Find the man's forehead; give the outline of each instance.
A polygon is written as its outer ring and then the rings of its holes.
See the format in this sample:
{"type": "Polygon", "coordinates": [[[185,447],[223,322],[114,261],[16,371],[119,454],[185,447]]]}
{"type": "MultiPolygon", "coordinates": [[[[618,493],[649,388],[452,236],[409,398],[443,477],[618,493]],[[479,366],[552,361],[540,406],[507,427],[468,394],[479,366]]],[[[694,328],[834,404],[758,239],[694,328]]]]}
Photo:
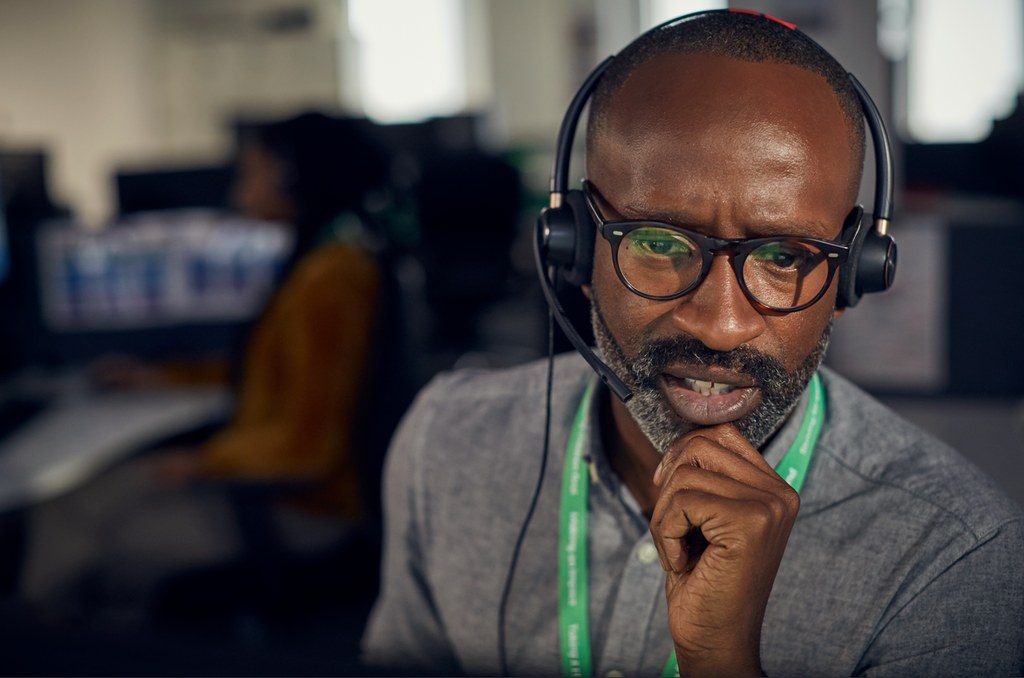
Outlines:
{"type": "Polygon", "coordinates": [[[666,169],[689,160],[742,163],[751,167],[807,162],[835,175],[837,191],[857,182],[854,173],[860,170],[850,143],[850,130],[835,93],[822,76],[790,64],[771,62],[753,62],[704,53],[671,53],[653,57],[636,68],[610,100],[587,157],[588,175],[594,178],[612,171],[620,181],[647,174],[654,165],[666,169]]]}
{"type": "Polygon", "coordinates": [[[657,210],[693,210],[693,217],[669,221],[704,228],[713,223],[756,225],[760,234],[781,230],[831,237],[854,202],[859,166],[849,140],[848,126],[835,94],[822,76],[789,64],[744,61],[715,55],[674,53],[653,58],[636,69],[609,103],[601,133],[593,136],[587,159],[587,174],[623,218],[652,218],[657,210]]]}
{"type": "Polygon", "coordinates": [[[631,129],[630,123],[657,118],[671,120],[688,111],[716,111],[715,116],[733,117],[742,112],[757,113],[766,116],[785,113],[792,114],[809,107],[829,112],[839,119],[841,115],[838,99],[822,76],[792,64],[748,61],[726,56],[702,52],[674,52],[655,56],[637,66],[612,96],[608,112],[610,120],[619,128],[631,129]]]}

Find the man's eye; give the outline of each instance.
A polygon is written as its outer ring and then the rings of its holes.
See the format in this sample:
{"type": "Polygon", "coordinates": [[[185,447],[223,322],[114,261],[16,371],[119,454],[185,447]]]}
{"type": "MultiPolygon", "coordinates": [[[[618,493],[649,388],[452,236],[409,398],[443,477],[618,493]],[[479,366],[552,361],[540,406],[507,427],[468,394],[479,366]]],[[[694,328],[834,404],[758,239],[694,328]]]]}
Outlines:
{"type": "Polygon", "coordinates": [[[657,229],[642,229],[632,232],[629,244],[640,254],[677,257],[692,255],[694,248],[691,243],[679,235],[657,229]]]}
{"type": "Polygon", "coordinates": [[[750,256],[758,263],[772,266],[779,269],[796,270],[801,270],[813,265],[817,257],[817,253],[800,243],[779,242],[764,245],[753,251],[750,256]]]}

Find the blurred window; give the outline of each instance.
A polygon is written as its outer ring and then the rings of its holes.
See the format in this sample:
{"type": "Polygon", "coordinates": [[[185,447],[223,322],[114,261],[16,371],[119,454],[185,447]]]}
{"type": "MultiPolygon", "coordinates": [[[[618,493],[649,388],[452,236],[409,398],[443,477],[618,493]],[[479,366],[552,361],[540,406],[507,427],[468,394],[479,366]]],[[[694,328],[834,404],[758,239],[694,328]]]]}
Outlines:
{"type": "Polygon", "coordinates": [[[1017,95],[1024,83],[1024,13],[1021,0],[988,0],[968,4],[961,0],[879,0],[880,31],[879,46],[888,57],[898,62],[905,59],[905,129],[911,140],[926,143],[978,142],[990,133],[993,120],[1004,118],[1014,110],[1017,95]]]}
{"type": "Polygon", "coordinates": [[[384,123],[414,121],[434,116],[450,115],[464,110],[467,102],[467,87],[465,33],[465,0],[348,0],[348,28],[356,43],[358,88],[363,110],[368,117],[384,123]]]}
{"type": "Polygon", "coordinates": [[[643,29],[649,28],[684,14],[710,9],[725,9],[728,5],[727,0],[645,0],[642,5],[642,13],[643,29]]]}

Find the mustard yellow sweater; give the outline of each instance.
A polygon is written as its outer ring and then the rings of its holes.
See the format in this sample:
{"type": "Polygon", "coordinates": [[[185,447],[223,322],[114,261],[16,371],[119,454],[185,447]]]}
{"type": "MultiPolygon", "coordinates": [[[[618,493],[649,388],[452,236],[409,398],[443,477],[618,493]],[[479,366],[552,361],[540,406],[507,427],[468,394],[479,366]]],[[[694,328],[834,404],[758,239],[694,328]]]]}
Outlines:
{"type": "Polygon", "coordinates": [[[333,244],[320,247],[302,259],[274,297],[256,327],[246,349],[238,407],[231,424],[207,443],[203,452],[203,468],[209,476],[253,480],[283,480],[310,481],[316,489],[306,503],[353,519],[361,513],[360,492],[355,455],[350,445],[356,403],[370,344],[379,289],[379,273],[373,256],[354,244],[333,244]]]}

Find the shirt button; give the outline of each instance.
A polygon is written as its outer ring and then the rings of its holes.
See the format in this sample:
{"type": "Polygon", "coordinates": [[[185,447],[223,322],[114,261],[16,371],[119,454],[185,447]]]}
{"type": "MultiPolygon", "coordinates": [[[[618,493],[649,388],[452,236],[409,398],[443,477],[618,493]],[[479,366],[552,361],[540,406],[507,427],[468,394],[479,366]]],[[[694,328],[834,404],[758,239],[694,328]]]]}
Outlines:
{"type": "Polygon", "coordinates": [[[637,548],[636,555],[639,561],[644,564],[650,564],[658,560],[658,555],[657,550],[653,543],[649,541],[646,541],[637,548]]]}
{"type": "Polygon", "coordinates": [[[625,673],[617,669],[613,669],[606,672],[605,677],[608,678],[625,678],[625,673]]]}

